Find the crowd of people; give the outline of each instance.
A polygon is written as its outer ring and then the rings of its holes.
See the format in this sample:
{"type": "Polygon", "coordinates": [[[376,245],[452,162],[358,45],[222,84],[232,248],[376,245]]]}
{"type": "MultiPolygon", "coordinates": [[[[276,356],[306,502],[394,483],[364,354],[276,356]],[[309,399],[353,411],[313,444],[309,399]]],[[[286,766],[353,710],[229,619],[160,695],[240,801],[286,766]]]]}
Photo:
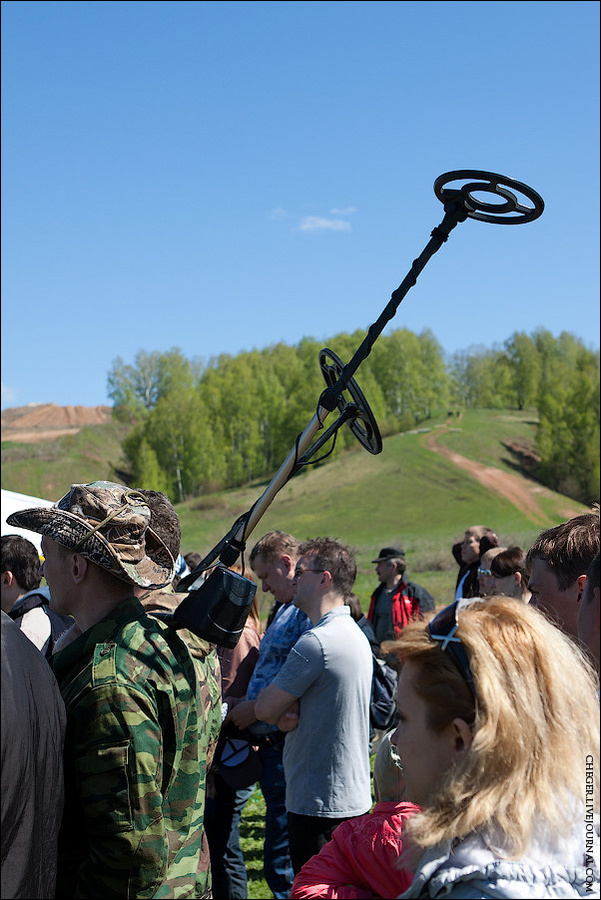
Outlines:
{"type": "Polygon", "coordinates": [[[166,494],[105,482],[73,486],[54,506],[14,512],[8,524],[42,535],[42,564],[33,543],[15,535],[2,536],[2,898],[145,897],[247,898],[249,883],[239,835],[245,805],[257,785],[265,798],[264,876],[274,898],[553,897],[599,896],[599,509],[543,531],[529,548],[502,544],[493,528],[471,525],[451,550],[458,567],[454,598],[436,598],[408,578],[404,549],[384,546],[373,559],[377,584],[364,615],[354,590],[357,568],[353,550],[331,537],[301,541],[286,532],[270,531],[253,545],[244,574],[274,599],[266,625],[260,621],[256,597],[236,647],[215,645],[179,625],[172,614],[185,596],[174,589],[180,575],[198,561],[180,557],[181,532],[177,514],[166,494]]]}

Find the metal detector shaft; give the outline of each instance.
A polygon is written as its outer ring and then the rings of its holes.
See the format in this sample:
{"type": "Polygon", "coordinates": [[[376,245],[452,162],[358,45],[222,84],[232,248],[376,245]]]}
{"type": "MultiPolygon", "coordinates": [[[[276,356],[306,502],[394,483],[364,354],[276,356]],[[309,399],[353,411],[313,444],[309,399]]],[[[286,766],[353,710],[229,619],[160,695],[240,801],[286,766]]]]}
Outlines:
{"type": "Polygon", "coordinates": [[[399,286],[392,294],[389,302],[376,321],[369,328],[365,338],[351,359],[345,366],[337,382],[330,390],[338,397],[341,395],[359,366],[368,356],[376,340],[382,332],[387,323],[394,317],[399,306],[411,287],[415,285],[419,275],[429,260],[448,238],[453,228],[468,217],[468,212],[462,202],[452,201],[445,204],[446,215],[440,225],[433,229],[430,240],[420,255],[413,262],[409,271],[399,286]]]}
{"type": "Polygon", "coordinates": [[[275,497],[291,477],[299,460],[311,445],[324,420],[330,412],[319,405],[317,411],[297,440],[294,449],[290,452],[261,496],[245,516],[241,517],[228,534],[202,561],[191,574],[185,577],[178,586],[179,591],[192,590],[202,583],[204,573],[218,557],[227,566],[231,566],[243,550],[247,539],[265,513],[275,497]]]}
{"type": "Polygon", "coordinates": [[[432,231],[430,241],[417,259],[413,263],[410,270],[401,284],[393,293],[389,302],[375,323],[371,325],[364,340],[333,386],[326,389],[320,397],[318,410],[298,439],[294,448],[289,454],[272,480],[251,510],[246,521],[241,523],[230,543],[235,551],[235,559],[239,554],[236,545],[242,548],[250,535],[271,504],[275,496],[288,481],[298,461],[310,446],[328,414],[336,408],[338,401],[360,364],[370,353],[374,343],[386,325],[394,316],[403,298],[414,284],[428,261],[447,239],[452,229],[461,221],[468,217],[463,203],[452,201],[444,206],[449,207],[441,224],[432,231]]]}
{"type": "Polygon", "coordinates": [[[240,537],[245,541],[256,526],[277,494],[290,478],[299,460],[310,446],[318,432],[322,427],[322,423],[329,414],[328,410],[320,406],[298,439],[293,450],[289,453],[276,474],[252,509],[245,527],[241,528],[240,537]]]}

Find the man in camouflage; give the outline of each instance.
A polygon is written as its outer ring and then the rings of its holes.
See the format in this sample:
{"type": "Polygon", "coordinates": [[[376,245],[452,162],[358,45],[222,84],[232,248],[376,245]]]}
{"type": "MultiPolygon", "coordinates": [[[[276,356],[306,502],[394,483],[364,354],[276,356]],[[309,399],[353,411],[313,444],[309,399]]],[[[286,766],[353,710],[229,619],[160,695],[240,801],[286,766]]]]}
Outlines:
{"type": "MultiPolygon", "coordinates": [[[[220,663],[215,645],[182,628],[178,632],[186,643],[195,663],[206,722],[206,761],[202,775],[203,785],[206,790],[206,776],[212,764],[221,728],[221,708],[222,696],[220,663]]],[[[151,515],[150,526],[168,548],[175,561],[180,556],[181,530],[178,514],[166,494],[152,490],[140,489],[150,509],[151,515]]],[[[159,590],[150,591],[137,587],[134,591],[147,613],[169,619],[177,607],[188,594],[174,592],[174,582],[159,590]]],[[[198,896],[210,898],[210,878],[211,866],[209,846],[203,826],[202,842],[197,883],[202,891],[198,896]]]]}
{"type": "MultiPolygon", "coordinates": [[[[55,507],[25,510],[10,516],[10,524],[41,533],[45,576],[50,588],[53,607],[63,614],[73,615],[82,633],[53,657],[53,665],[67,709],[65,809],[59,842],[57,897],[210,897],[210,875],[201,857],[207,749],[218,730],[219,686],[209,668],[192,656],[184,635],[144,609],[135,592],[164,589],[172,581],[174,558],[149,524],[151,512],[143,495],[111,482],[97,482],[87,485],[74,485],[55,507]]],[[[205,662],[212,652],[207,646],[203,651],[205,662]]]]}

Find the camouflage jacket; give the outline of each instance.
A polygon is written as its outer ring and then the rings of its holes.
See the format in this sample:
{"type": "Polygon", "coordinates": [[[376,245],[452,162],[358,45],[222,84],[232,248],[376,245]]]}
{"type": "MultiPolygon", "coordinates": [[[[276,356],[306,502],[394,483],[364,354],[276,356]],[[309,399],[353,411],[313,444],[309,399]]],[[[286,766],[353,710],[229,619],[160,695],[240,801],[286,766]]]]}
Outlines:
{"type": "Polygon", "coordinates": [[[59,838],[57,897],[94,898],[171,898],[210,897],[210,873],[200,861],[204,836],[203,825],[207,750],[220,728],[220,686],[207,659],[215,655],[211,647],[204,660],[193,659],[183,638],[166,624],[145,612],[139,600],[132,597],[54,656],[52,662],[68,713],[65,749],[65,810],[59,838]]]}

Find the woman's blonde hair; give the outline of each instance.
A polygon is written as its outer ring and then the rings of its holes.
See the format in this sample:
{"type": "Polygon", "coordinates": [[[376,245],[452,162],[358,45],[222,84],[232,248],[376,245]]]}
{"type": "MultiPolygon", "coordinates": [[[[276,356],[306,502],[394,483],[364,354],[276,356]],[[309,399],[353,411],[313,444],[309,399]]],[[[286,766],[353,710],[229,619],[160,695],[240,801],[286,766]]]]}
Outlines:
{"type": "Polygon", "coordinates": [[[523,854],[541,825],[559,839],[577,819],[583,820],[591,796],[598,798],[599,747],[597,677],[577,646],[533,607],[505,597],[493,596],[484,601],[476,600],[459,611],[457,635],[466,650],[476,690],[475,706],[462,674],[439,642],[432,640],[423,622],[415,622],[405,627],[398,640],[382,646],[401,665],[411,659],[419,668],[413,686],[427,705],[427,725],[438,732],[455,718],[464,718],[473,728],[473,743],[461,762],[444,775],[432,805],[413,818],[408,826],[415,843],[423,849],[446,840],[461,839],[475,831],[486,831],[504,856],[517,857],[523,854]],[[592,794],[585,796],[585,779],[594,770],[595,783],[592,794]]]}

